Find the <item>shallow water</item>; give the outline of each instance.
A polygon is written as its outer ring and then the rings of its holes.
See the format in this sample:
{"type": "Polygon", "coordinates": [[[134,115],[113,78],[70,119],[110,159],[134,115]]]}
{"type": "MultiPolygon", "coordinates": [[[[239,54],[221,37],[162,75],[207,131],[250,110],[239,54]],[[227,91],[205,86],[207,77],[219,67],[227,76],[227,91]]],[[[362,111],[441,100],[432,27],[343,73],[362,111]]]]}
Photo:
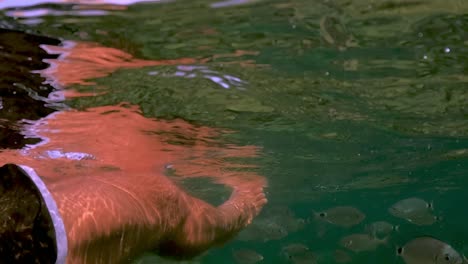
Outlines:
{"type": "MultiPolygon", "coordinates": [[[[234,250],[252,249],[265,257],[261,263],[290,263],[280,249],[290,244],[303,243],[314,253],[317,263],[334,263],[333,252],[342,248],[339,244],[340,237],[365,231],[365,225],[381,219],[400,226],[399,231],[391,234],[388,244],[370,252],[350,253],[353,263],[404,263],[395,254],[394,248],[419,235],[431,235],[449,243],[461,253],[468,254],[468,215],[462,203],[468,199],[466,192],[468,169],[468,3],[462,0],[400,1],[313,1],[309,0],[277,1],[175,1],[117,5],[103,1],[98,4],[45,4],[31,7],[32,2],[20,8],[14,8],[15,1],[1,1],[2,21],[14,28],[31,30],[42,35],[58,38],[68,44],[60,48],[42,47],[52,54],[69,54],[61,61],[51,58],[46,62],[56,66],[40,74],[54,77],[54,88],[66,90],[66,106],[79,109],[129,102],[140,106],[145,116],[165,119],[180,118],[197,125],[230,129],[235,132],[223,135],[223,141],[243,145],[255,145],[262,149],[255,160],[256,172],[268,178],[268,204],[257,220],[275,227],[258,232],[260,238],[236,239],[197,258],[196,263],[235,263],[234,250]],[[434,214],[442,219],[429,226],[418,226],[390,215],[387,209],[398,200],[417,196],[434,204],[434,214]],[[363,222],[349,229],[322,223],[313,217],[313,212],[340,205],[354,205],[367,215],[363,222]],[[292,228],[297,221],[303,223],[297,228],[292,228]]],[[[207,181],[182,182],[196,196],[218,203],[225,190],[207,181]]],[[[160,259],[149,253],[133,263],[159,263],[160,259]]],[[[172,142],[190,149],[187,140],[172,142]]]]}

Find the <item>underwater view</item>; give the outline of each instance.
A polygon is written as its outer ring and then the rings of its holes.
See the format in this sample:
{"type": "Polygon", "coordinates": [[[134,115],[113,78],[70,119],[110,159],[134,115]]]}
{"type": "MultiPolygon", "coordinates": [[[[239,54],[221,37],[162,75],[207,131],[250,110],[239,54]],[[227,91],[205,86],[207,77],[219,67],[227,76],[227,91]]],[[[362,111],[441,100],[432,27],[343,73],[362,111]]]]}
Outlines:
{"type": "MultiPolygon", "coordinates": [[[[149,227],[147,241],[171,240],[174,235],[191,242],[219,231],[227,231],[224,241],[215,239],[195,255],[177,248],[143,246],[141,252],[129,246],[116,245],[116,251],[106,239],[78,244],[73,254],[85,256],[80,261],[66,263],[118,263],[140,264],[163,263],[230,263],[234,264],[277,263],[421,264],[468,263],[468,210],[468,5],[466,0],[53,0],[0,0],[0,162],[23,164],[34,168],[53,194],[67,227],[77,218],[79,223],[69,231],[68,248],[75,246],[71,238],[86,241],[101,229],[79,229],[92,223],[112,226],[126,217],[136,223],[150,226],[155,220],[147,215],[168,210],[167,219],[179,219],[171,203],[180,189],[196,218],[180,220],[196,227],[183,234],[172,232],[153,238],[149,227]],[[235,214],[224,206],[236,198],[235,209],[244,208],[235,225],[227,220],[212,230],[203,225],[235,214]],[[125,200],[114,191],[122,186],[140,196],[125,200]],[[212,208],[225,208],[223,217],[215,217],[212,208]],[[174,194],[165,198],[154,198],[152,192],[174,194]],[[153,178],[158,178],[157,187],[151,188],[153,178]],[[102,262],[92,259],[98,255],[102,262]]],[[[130,227],[123,234],[140,238],[130,227]]],[[[171,225],[161,220],[159,226],[171,225]]]]}

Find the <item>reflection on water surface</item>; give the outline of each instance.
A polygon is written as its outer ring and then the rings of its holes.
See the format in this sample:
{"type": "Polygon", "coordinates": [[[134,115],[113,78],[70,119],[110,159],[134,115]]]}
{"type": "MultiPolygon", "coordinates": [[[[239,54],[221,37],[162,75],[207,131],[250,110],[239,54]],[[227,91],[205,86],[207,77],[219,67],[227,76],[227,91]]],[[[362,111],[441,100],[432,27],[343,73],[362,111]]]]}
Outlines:
{"type": "MultiPolygon", "coordinates": [[[[257,156],[257,168],[241,168],[237,158],[228,173],[259,171],[268,178],[268,204],[260,216],[236,239],[219,249],[213,249],[195,261],[201,263],[233,263],[247,261],[262,263],[298,263],[305,260],[312,263],[405,263],[405,258],[396,255],[394,248],[422,236],[433,236],[449,244],[461,254],[468,254],[466,216],[459,204],[468,198],[463,191],[466,187],[468,136],[467,108],[468,4],[458,0],[400,1],[307,1],[303,0],[225,1],[185,1],[181,0],[121,5],[111,2],[52,4],[4,9],[5,22],[17,17],[18,28],[29,27],[45,35],[58,37],[74,45],[51,48],[57,43],[46,43],[48,53],[60,52],[60,58],[43,55],[54,66],[40,72],[51,84],[64,90],[66,105],[80,111],[129,102],[140,107],[143,115],[160,120],[184,120],[207,127],[224,127],[236,132],[222,135],[224,140],[242,145],[261,145],[261,153],[250,147],[231,149],[222,144],[218,150],[204,152],[209,158],[196,160],[183,156],[184,162],[160,163],[169,177],[202,197],[215,200],[226,195],[226,190],[210,183],[191,182],[190,176],[214,175],[226,163],[217,157],[257,156]],[[338,206],[352,206],[363,212],[367,218],[356,226],[345,228],[315,219],[313,213],[338,206]],[[413,197],[432,203],[430,225],[418,225],[421,216],[410,214],[403,218],[393,216],[387,209],[398,202],[413,197]],[[368,228],[379,221],[399,229],[377,239],[369,235],[368,228]],[[339,243],[350,238],[357,240],[357,253],[339,243]],[[291,223],[300,224],[300,228],[290,229],[291,223]]],[[[187,153],[198,148],[184,136],[175,136],[166,144],[187,153]]],[[[149,253],[134,263],[156,263],[164,261],[149,253]]],[[[54,149],[52,154],[61,157],[87,151],[54,149]]],[[[164,138],[172,133],[148,133],[148,137],[164,138]]],[[[138,162],[143,169],[158,161],[138,162]]],[[[24,84],[31,89],[38,84],[24,84]]],[[[34,143],[28,141],[16,148],[34,143]]]]}

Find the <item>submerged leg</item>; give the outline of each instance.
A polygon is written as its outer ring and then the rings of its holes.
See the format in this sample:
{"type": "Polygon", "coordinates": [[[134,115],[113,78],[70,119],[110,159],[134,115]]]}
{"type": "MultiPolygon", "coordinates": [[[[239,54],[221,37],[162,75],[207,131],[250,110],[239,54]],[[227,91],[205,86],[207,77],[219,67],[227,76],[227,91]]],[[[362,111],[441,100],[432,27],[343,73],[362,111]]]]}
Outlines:
{"type": "Polygon", "coordinates": [[[187,204],[190,204],[190,212],[188,216],[177,231],[169,236],[160,246],[157,253],[162,256],[178,259],[185,259],[194,257],[214,246],[223,244],[233,237],[246,226],[251,222],[254,217],[258,214],[267,201],[263,190],[265,181],[261,180],[255,183],[244,184],[235,188],[229,200],[218,207],[214,207],[207,203],[186,194],[187,204]]]}
{"type": "Polygon", "coordinates": [[[156,247],[159,255],[181,259],[194,257],[214,246],[222,244],[232,238],[258,214],[266,201],[263,189],[265,185],[263,180],[245,182],[239,179],[238,185],[229,184],[235,188],[230,199],[220,206],[215,207],[180,190],[165,177],[134,177],[131,182],[125,177],[109,176],[112,181],[106,181],[106,177],[84,177],[75,182],[49,186],[58,204],[58,209],[44,184],[32,169],[11,164],[0,167],[0,258],[8,263],[64,263],[69,248],[67,263],[100,263],[104,262],[125,263],[132,257],[156,247]],[[64,227],[68,227],[66,235],[64,227]]]}

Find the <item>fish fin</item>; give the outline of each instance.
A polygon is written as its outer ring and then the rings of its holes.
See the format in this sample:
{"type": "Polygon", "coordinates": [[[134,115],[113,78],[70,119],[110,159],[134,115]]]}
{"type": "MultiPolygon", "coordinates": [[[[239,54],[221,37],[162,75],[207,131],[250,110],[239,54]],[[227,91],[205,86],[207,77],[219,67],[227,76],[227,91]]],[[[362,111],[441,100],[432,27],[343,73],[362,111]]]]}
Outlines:
{"type": "Polygon", "coordinates": [[[318,214],[318,212],[312,209],[312,216],[313,218],[317,218],[318,214]]]}
{"type": "Polygon", "coordinates": [[[389,246],[389,242],[388,244],[389,238],[390,236],[389,235],[385,237],[381,239],[380,238],[380,243],[386,246],[387,247],[389,246]]]}

